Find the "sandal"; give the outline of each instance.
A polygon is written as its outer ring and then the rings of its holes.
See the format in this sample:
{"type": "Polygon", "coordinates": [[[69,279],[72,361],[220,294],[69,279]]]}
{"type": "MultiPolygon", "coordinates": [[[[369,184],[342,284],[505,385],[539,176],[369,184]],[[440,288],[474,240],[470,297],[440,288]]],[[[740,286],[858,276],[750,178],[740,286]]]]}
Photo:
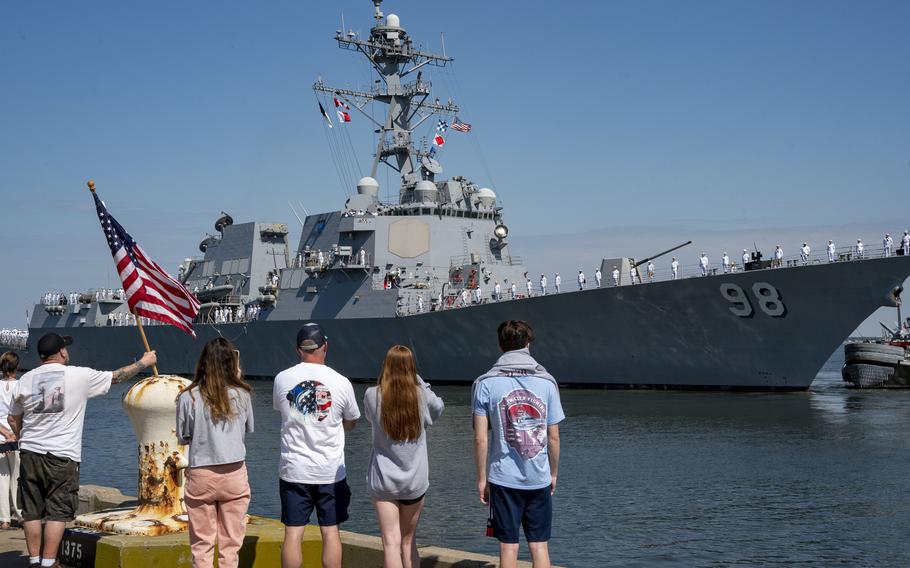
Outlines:
{"type": "Polygon", "coordinates": [[[4,523],[0,523],[0,530],[9,530],[12,528],[10,522],[2,522],[4,523]]]}

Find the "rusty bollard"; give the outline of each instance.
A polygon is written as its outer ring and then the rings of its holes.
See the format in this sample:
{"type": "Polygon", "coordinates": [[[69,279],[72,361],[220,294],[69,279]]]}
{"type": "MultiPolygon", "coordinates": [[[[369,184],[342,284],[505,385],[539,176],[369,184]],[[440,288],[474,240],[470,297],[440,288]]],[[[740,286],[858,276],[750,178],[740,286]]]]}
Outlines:
{"type": "Polygon", "coordinates": [[[185,446],[179,446],[176,437],[176,400],[182,388],[190,384],[188,380],[172,375],[160,375],[144,379],[136,383],[125,395],[123,401],[124,409],[131,421],[137,439],[138,451],[138,489],[139,505],[136,509],[101,512],[81,515],[76,518],[76,524],[109,532],[143,535],[158,535],[184,531],[187,527],[187,519],[184,501],[184,470],[187,465],[185,446]]]}

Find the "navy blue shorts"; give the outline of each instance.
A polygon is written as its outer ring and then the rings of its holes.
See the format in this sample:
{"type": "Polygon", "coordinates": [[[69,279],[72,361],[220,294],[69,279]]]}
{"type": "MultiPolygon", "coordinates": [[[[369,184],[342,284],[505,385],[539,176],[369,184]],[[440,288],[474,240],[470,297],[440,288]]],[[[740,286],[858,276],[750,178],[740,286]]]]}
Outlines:
{"type": "Polygon", "coordinates": [[[287,526],[303,526],[308,524],[314,507],[316,509],[318,524],[322,526],[332,526],[340,524],[348,520],[348,507],[350,502],[351,492],[345,479],[332,484],[298,484],[279,479],[279,486],[281,506],[281,522],[287,526]]]}
{"type": "Polygon", "coordinates": [[[550,540],[552,523],[552,499],[550,487],[529,490],[509,488],[490,483],[490,498],[493,520],[493,536],[503,543],[515,544],[519,543],[519,528],[523,528],[527,542],[546,542],[550,540]]]}

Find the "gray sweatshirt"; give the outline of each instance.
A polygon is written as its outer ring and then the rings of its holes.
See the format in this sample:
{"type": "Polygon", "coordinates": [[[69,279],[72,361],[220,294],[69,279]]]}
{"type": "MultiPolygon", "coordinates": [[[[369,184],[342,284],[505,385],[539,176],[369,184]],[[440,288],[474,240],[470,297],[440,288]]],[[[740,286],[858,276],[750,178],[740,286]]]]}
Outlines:
{"type": "Polygon", "coordinates": [[[400,442],[391,440],[386,434],[382,426],[381,415],[381,397],[377,387],[372,387],[367,390],[364,397],[364,414],[372,427],[372,450],[367,475],[367,483],[371,496],[380,500],[397,500],[416,499],[425,494],[429,486],[426,440],[426,428],[434,423],[441,415],[444,409],[444,402],[432,392],[429,385],[418,377],[420,388],[420,408],[423,419],[423,426],[420,437],[413,441],[400,442]]]}
{"type": "Polygon", "coordinates": [[[254,429],[253,412],[249,393],[244,390],[231,388],[230,395],[237,412],[233,419],[225,422],[214,422],[198,390],[185,391],[180,394],[177,401],[176,432],[179,444],[189,444],[189,467],[209,466],[234,463],[245,460],[244,433],[252,433],[254,429]]]}

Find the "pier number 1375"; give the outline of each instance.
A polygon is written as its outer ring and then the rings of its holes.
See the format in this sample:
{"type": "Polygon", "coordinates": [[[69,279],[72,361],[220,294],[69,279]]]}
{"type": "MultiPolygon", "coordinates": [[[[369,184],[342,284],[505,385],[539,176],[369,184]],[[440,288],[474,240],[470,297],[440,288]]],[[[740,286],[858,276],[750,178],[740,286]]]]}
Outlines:
{"type": "MultiPolygon", "coordinates": [[[[777,289],[771,284],[764,282],[757,282],[752,285],[751,291],[762,312],[772,317],[783,317],[786,313],[786,308],[777,289]]],[[[747,295],[739,285],[728,283],[720,284],[721,295],[732,305],[728,308],[733,314],[742,317],[751,317],[754,312],[752,303],[747,295]]]]}

